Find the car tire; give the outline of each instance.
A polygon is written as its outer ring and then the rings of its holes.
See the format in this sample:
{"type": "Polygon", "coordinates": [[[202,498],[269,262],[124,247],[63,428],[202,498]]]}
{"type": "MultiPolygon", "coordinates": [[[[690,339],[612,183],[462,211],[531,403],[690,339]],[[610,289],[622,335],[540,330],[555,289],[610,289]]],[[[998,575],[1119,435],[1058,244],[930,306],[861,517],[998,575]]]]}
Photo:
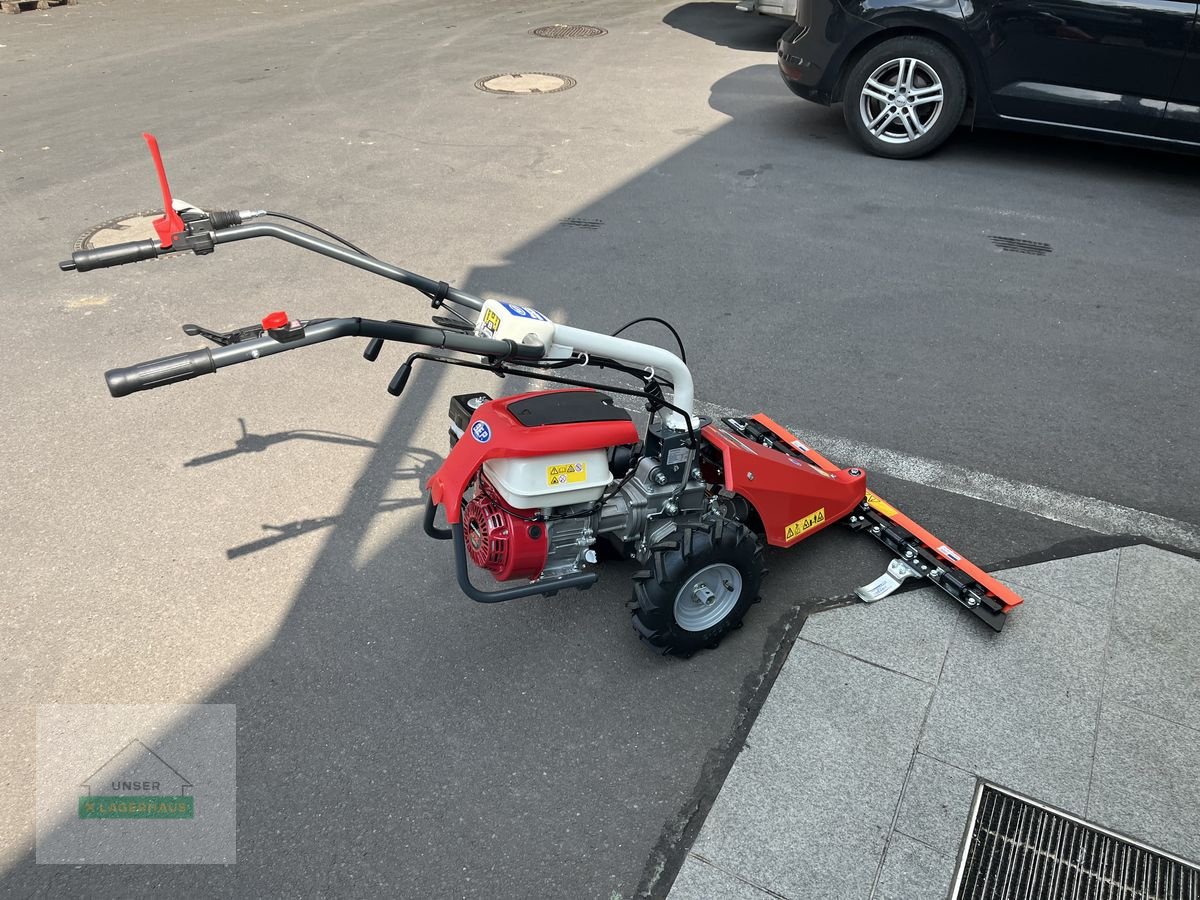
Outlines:
{"type": "Polygon", "coordinates": [[[855,64],[847,77],[843,93],[843,114],[849,131],[865,149],[878,156],[894,159],[911,159],[930,153],[948,138],[960,122],[966,102],[966,81],[962,66],[950,50],[934,40],[913,36],[903,36],[890,39],[868,50],[855,64]]]}

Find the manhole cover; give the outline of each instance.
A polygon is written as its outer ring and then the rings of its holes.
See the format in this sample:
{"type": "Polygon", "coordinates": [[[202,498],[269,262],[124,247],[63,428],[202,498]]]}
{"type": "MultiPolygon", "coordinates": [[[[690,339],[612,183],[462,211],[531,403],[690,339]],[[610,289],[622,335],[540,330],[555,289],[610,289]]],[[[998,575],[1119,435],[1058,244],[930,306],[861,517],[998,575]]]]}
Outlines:
{"type": "Polygon", "coordinates": [[[1019,238],[992,235],[990,238],[994,245],[1003,251],[1023,253],[1033,255],[1046,255],[1052,252],[1052,248],[1050,244],[1019,238]]]}
{"type": "Polygon", "coordinates": [[[590,38],[602,36],[608,33],[606,29],[589,25],[548,25],[533,29],[530,34],[541,37],[557,39],[590,38]]]}
{"type": "Polygon", "coordinates": [[[475,83],[476,88],[488,92],[502,94],[546,94],[564,91],[574,87],[577,82],[569,76],[558,74],[536,73],[515,73],[494,75],[479,79],[475,83]]]}
{"type": "Polygon", "coordinates": [[[1028,798],[981,781],[977,789],[966,839],[951,896],[958,900],[1027,900],[1031,898],[1059,898],[1108,897],[1124,900],[1193,900],[1200,891],[1200,870],[1176,856],[1125,837],[1028,798]]]}
{"type": "Polygon", "coordinates": [[[89,229],[76,240],[74,250],[93,249],[129,241],[136,241],[159,238],[152,225],[154,220],[162,216],[161,209],[134,213],[111,219],[89,229]]]}

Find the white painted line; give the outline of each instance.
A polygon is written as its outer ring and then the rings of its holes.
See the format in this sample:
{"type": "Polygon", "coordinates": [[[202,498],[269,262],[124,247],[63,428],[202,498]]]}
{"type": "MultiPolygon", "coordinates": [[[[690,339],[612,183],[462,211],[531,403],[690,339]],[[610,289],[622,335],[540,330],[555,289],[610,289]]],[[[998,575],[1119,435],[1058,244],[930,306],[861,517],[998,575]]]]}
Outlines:
{"type": "MultiPolygon", "coordinates": [[[[784,426],[836,464],[860,466],[866,470],[964,496],[1104,534],[1134,534],[1190,552],[1200,552],[1200,526],[1094,498],[1012,480],[960,466],[860,443],[849,439],[784,426]]],[[[713,418],[746,417],[745,413],[702,402],[696,402],[696,412],[713,418]]]]}

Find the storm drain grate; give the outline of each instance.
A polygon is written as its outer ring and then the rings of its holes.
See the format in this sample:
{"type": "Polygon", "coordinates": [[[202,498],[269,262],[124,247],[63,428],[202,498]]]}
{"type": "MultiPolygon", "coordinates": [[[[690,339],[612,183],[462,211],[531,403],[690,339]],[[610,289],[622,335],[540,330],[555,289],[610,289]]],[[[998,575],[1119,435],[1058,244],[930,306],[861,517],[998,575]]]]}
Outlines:
{"type": "Polygon", "coordinates": [[[1104,900],[1198,900],[1200,896],[1200,869],[1177,857],[1129,839],[1028,798],[981,782],[972,809],[972,816],[952,895],[957,900],[1073,900],[1077,898],[1104,900]]]}
{"type": "Polygon", "coordinates": [[[1022,253],[1033,255],[1046,255],[1052,252],[1051,244],[1024,239],[1002,236],[991,235],[990,239],[994,245],[1003,251],[1022,253]]]}
{"type": "Polygon", "coordinates": [[[604,224],[603,220],[574,217],[570,217],[560,221],[560,226],[593,230],[599,228],[604,224]]]}
{"type": "Polygon", "coordinates": [[[528,32],[532,35],[546,38],[559,39],[591,38],[602,36],[608,33],[606,29],[590,25],[559,25],[555,24],[536,28],[528,32]]]}

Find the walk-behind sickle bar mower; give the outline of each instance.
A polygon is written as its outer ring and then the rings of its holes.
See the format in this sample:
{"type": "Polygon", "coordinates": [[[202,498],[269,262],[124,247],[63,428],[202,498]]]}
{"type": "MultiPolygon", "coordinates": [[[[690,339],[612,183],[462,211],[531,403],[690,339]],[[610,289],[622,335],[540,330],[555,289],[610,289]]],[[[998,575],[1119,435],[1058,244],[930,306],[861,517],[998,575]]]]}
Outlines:
{"type": "Polygon", "coordinates": [[[418,362],[436,362],[565,385],[495,400],[483,393],[454,396],[450,402],[450,453],[429,482],[423,529],[430,537],[450,542],[458,584],[471,599],[488,603],[589,587],[596,581],[597,550],[604,545],[637,562],[632,620],[637,633],[655,649],[684,655],[714,645],[741,620],[760,592],[764,546],[791,547],[837,522],[876,538],[897,556],[882,577],[856,592],[868,603],[888,595],[907,578],[927,579],[997,631],[1020,598],[869,490],[862,470],[839,467],[764,415],[715,421],[694,414],[693,383],[681,341],[678,354],[618,336],[557,324],[535,309],[482,298],[381,261],[327,231],[311,226],[330,240],[284,225],[248,221],[282,216],[264,211],[206,212],[172,199],[155,139],[147,135],[163,193],[165,214],[154,223],[159,238],[77,251],[61,269],[83,271],[144,260],[174,252],[212,253],[218,245],[269,236],[413,287],[431,299],[434,325],[353,317],[298,320],[276,311],[256,325],[223,333],[185,324],[185,333],[203,336],[217,345],[106,372],[107,388],[116,397],[197,377],[236,364],[345,337],[367,337],[364,358],[375,362],[386,341],[422,345],[439,352],[413,352],[396,372],[387,390],[399,397],[418,362]],[[603,385],[563,375],[568,368],[609,370],[638,387],[603,385]],[[650,415],[643,435],[613,394],[638,398],[650,415]],[[471,565],[510,585],[486,590],[471,582],[471,565]]]}

